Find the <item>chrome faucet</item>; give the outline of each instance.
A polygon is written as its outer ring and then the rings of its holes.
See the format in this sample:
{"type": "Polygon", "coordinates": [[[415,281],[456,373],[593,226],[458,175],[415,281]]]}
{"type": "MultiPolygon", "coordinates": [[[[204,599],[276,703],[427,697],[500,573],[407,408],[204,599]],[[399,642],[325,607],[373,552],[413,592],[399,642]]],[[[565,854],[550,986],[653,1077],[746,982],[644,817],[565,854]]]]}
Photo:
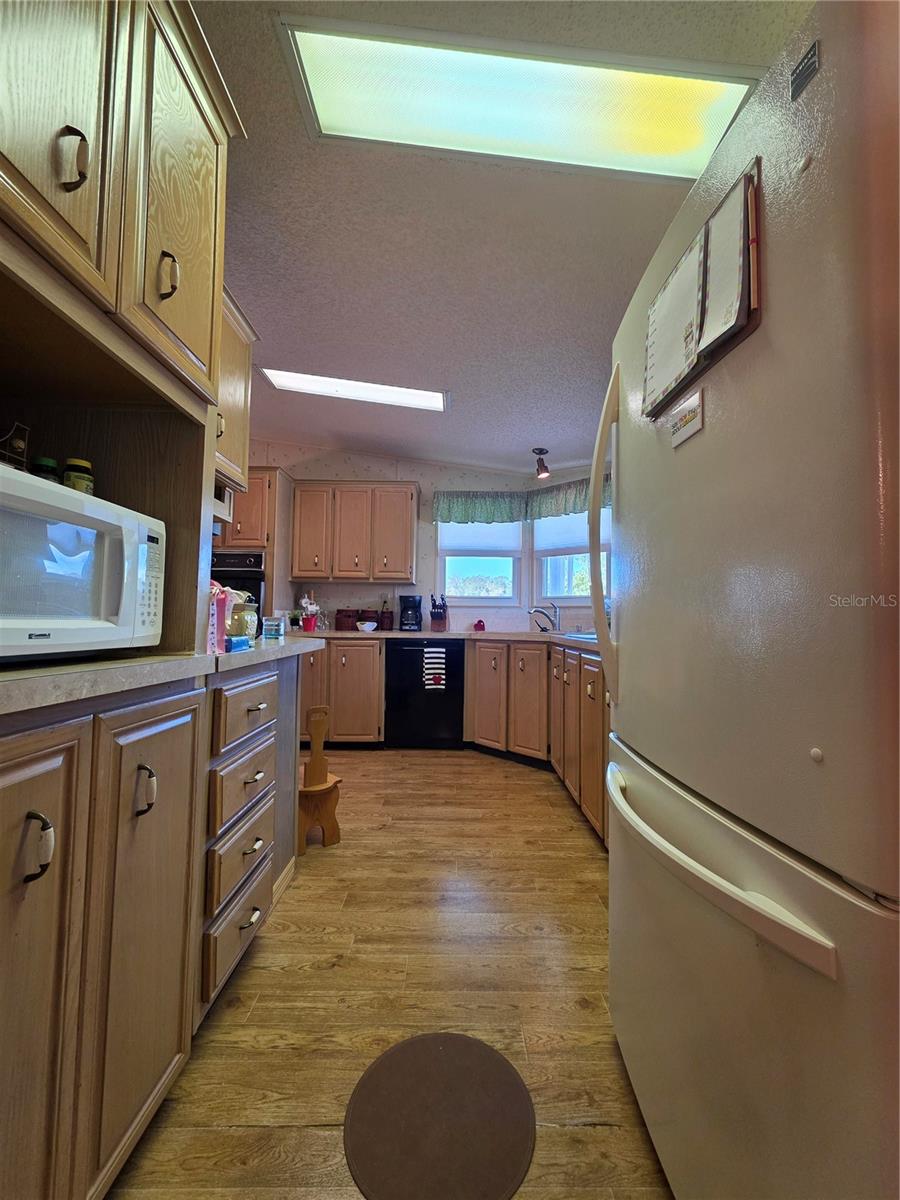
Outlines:
{"type": "Polygon", "coordinates": [[[528,614],[535,616],[540,613],[546,620],[550,622],[549,626],[543,626],[536,618],[536,623],[541,632],[559,631],[560,625],[560,610],[558,605],[552,601],[549,601],[550,606],[553,610],[553,616],[548,612],[546,608],[540,607],[535,607],[528,610],[528,614]]]}

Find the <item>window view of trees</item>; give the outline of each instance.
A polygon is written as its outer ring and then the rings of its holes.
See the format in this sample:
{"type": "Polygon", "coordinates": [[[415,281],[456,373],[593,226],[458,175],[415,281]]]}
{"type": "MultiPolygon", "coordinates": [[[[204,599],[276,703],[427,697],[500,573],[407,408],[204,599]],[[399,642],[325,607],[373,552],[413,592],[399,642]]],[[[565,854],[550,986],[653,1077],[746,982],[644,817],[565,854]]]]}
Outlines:
{"type": "Polygon", "coordinates": [[[513,560],[508,557],[448,556],[446,560],[446,595],[454,597],[512,598],[514,585],[513,560]]]}

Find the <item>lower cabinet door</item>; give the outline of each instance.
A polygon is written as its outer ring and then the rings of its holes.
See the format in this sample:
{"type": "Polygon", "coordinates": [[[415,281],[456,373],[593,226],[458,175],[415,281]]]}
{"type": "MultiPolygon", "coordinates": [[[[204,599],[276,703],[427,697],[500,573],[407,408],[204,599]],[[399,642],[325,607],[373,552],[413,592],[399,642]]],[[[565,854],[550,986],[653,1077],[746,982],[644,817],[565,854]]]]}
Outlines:
{"type": "Polygon", "coordinates": [[[336,741],[381,741],[384,692],[381,669],[381,641],[351,640],[333,640],[329,642],[330,667],[329,694],[330,717],[328,739],[336,741]]]}
{"type": "Polygon", "coordinates": [[[509,650],[508,644],[477,641],[475,645],[475,684],[474,739],[476,743],[504,752],[507,748],[507,714],[508,710],[507,669],[509,650]]]}
{"type": "Polygon", "coordinates": [[[585,817],[599,834],[605,839],[604,771],[606,756],[606,713],[604,680],[601,660],[597,657],[584,654],[581,658],[580,687],[580,804],[585,817]]]}
{"type": "Polygon", "coordinates": [[[306,717],[310,708],[327,704],[327,684],[328,680],[327,663],[327,649],[302,654],[298,658],[299,680],[299,693],[298,726],[301,739],[308,740],[306,717]]]}
{"type": "Polygon", "coordinates": [[[87,1121],[84,1193],[102,1194],[142,1132],[190,1051],[193,928],[191,910],[198,758],[204,690],[173,698],[104,714],[96,720],[93,812],[95,824],[89,880],[84,1019],[87,1041],[80,1110],[87,1121]]]}
{"type": "Polygon", "coordinates": [[[564,772],[563,758],[564,750],[564,686],[563,682],[564,660],[564,650],[560,647],[555,646],[551,648],[549,683],[549,726],[550,758],[551,764],[558,776],[562,777],[564,772]]]}
{"type": "Polygon", "coordinates": [[[510,646],[509,671],[509,713],[508,750],[525,756],[546,760],[548,756],[548,711],[547,648],[544,643],[521,643],[510,646]]]}
{"type": "Polygon", "coordinates": [[[581,656],[578,652],[566,650],[564,654],[563,675],[563,722],[564,728],[563,769],[563,780],[574,799],[578,801],[580,797],[580,677],[581,656]]]}
{"type": "Polygon", "coordinates": [[[86,833],[89,811],[91,722],[88,718],[0,740],[0,1042],[4,1050],[0,1067],[0,1089],[4,1098],[0,1144],[0,1195],[11,1200],[63,1200],[69,1196],[67,1179],[71,1155],[71,1126],[75,1108],[74,1081],[86,833]]]}

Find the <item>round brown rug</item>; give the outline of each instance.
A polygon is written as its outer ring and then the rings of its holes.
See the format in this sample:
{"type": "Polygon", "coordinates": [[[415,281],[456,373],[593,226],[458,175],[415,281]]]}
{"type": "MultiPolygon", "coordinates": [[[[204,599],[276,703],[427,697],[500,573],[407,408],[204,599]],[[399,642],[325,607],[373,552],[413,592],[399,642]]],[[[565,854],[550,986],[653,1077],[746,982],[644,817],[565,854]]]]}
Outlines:
{"type": "Polygon", "coordinates": [[[504,1056],[480,1040],[452,1032],[416,1036],[391,1047],[368,1067],[356,1086],[348,1104],[344,1128],[344,1148],[351,1175],[367,1200],[510,1200],[524,1180],[532,1158],[535,1136],[535,1117],[531,1096],[517,1071],[504,1056]]]}

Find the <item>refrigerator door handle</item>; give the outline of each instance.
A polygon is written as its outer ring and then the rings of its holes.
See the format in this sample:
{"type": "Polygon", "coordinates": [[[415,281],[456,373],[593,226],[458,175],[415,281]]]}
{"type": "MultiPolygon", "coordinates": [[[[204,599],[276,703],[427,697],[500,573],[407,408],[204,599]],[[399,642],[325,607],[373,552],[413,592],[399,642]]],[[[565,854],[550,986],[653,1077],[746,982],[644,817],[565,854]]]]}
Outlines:
{"type": "Polygon", "coordinates": [[[598,650],[603,661],[605,678],[612,702],[616,703],[618,690],[617,645],[612,639],[607,619],[600,561],[600,532],[604,469],[608,445],[612,427],[618,421],[619,409],[620,365],[616,362],[608,387],[601,412],[592,465],[588,516],[589,524],[591,579],[591,595],[598,650]]]}
{"type": "Polygon", "coordinates": [[[742,889],[694,860],[665,839],[636,813],[627,800],[624,774],[616,764],[610,763],[607,770],[606,783],[609,799],[627,828],[664,867],[709,902],[742,923],[759,936],[803,964],[832,979],[837,979],[837,951],[835,945],[792,913],[764,895],[742,889]]]}

